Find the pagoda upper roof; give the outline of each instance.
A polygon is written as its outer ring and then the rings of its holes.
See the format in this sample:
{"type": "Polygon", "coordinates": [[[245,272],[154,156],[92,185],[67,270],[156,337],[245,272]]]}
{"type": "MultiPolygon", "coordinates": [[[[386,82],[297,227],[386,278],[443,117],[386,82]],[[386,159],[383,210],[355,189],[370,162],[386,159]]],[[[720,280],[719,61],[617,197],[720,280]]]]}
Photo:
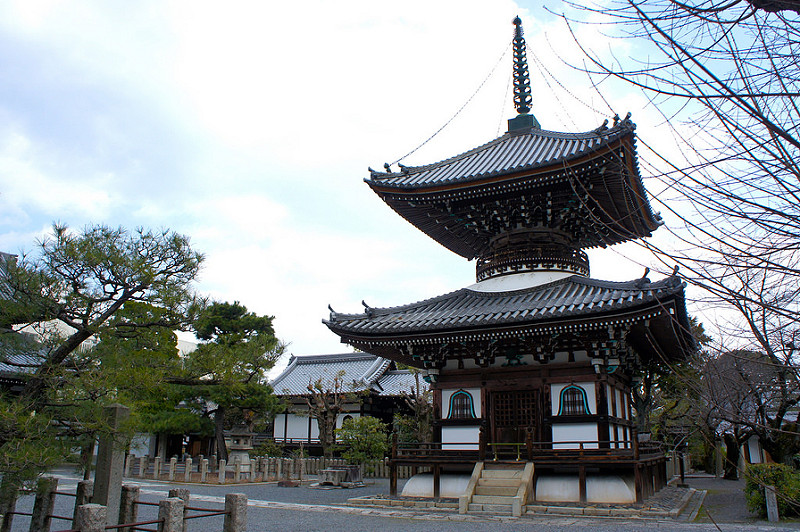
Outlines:
{"type": "Polygon", "coordinates": [[[401,166],[401,172],[382,173],[372,170],[366,182],[393,209],[426,234],[450,250],[468,259],[489,256],[493,251],[492,242],[496,237],[518,230],[548,230],[566,236],[575,248],[603,247],[650,235],[663,221],[651,208],[638,169],[633,122],[627,117],[608,128],[605,123],[594,130],[582,133],[561,133],[530,127],[511,131],[486,144],[446,160],[423,166],[401,166]]]}
{"type": "Polygon", "coordinates": [[[543,324],[564,319],[615,314],[660,304],[669,299],[679,298],[682,305],[685,284],[675,275],[653,282],[645,278],[624,282],[605,281],[575,275],[543,285],[507,292],[482,292],[465,288],[443,295],[414,303],[389,308],[369,308],[362,314],[344,314],[331,312],[330,319],[323,322],[338,335],[387,336],[463,330],[488,326],[497,328],[508,325],[543,324]]]}
{"type": "Polygon", "coordinates": [[[612,127],[601,126],[591,131],[579,133],[570,133],[550,131],[535,127],[509,132],[483,145],[442,161],[421,166],[401,166],[401,172],[380,172],[372,170],[368,183],[375,186],[411,190],[469,182],[486,177],[502,175],[564,163],[581,158],[633,133],[636,125],[629,119],[623,119],[612,127]]]}

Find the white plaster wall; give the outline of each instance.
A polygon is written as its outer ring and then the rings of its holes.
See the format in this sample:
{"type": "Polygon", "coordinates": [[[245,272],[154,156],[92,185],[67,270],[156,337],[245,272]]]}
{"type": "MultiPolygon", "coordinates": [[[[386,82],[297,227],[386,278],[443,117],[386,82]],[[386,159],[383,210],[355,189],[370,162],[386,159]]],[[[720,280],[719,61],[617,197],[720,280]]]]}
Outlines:
{"type": "Polygon", "coordinates": [[[756,436],[752,436],[747,440],[746,444],[749,449],[749,454],[751,461],[751,463],[756,464],[762,463],[764,461],[762,456],[761,447],[758,439],[756,436]]]}
{"type": "Polygon", "coordinates": [[[478,449],[479,435],[479,426],[460,426],[458,427],[442,427],[442,448],[453,450],[474,450],[478,449]]]}
{"type": "MultiPolygon", "coordinates": [[[[596,401],[595,388],[593,383],[575,383],[573,384],[580,387],[586,392],[586,394],[589,410],[588,414],[596,414],[597,410],[596,401]]],[[[551,384],[551,395],[552,415],[557,416],[559,411],[560,403],[560,395],[562,390],[568,386],[573,385],[572,383],[551,384]]]]}
{"type": "Polygon", "coordinates": [[[130,454],[138,457],[149,456],[151,436],[149,433],[136,433],[133,437],[130,444],[130,454]]]}
{"type": "MultiPolygon", "coordinates": [[[[309,437],[308,430],[308,424],[309,418],[305,416],[290,413],[285,415],[288,417],[286,428],[286,432],[285,437],[291,439],[306,439],[309,437]]],[[[312,439],[318,438],[318,429],[316,434],[312,434],[312,439]]],[[[312,423],[312,432],[315,427],[316,423],[312,423]]]]}
{"type": "Polygon", "coordinates": [[[459,388],[457,389],[442,389],[442,408],[443,410],[442,415],[443,419],[449,419],[450,399],[452,394],[460,390],[464,390],[472,395],[475,414],[477,418],[482,418],[481,392],[481,388],[459,388]]]}
{"type": "MultiPolygon", "coordinates": [[[[615,393],[614,389],[609,383],[604,384],[606,390],[607,410],[608,416],[612,415],[613,410],[612,409],[612,404],[613,396],[611,395],[615,393]]],[[[619,403],[617,403],[617,404],[619,408],[619,403]]]]}
{"type": "Polygon", "coordinates": [[[283,439],[285,436],[285,419],[286,413],[276,414],[274,419],[273,430],[273,438],[278,439],[283,439]]]}
{"type": "Polygon", "coordinates": [[[580,447],[579,443],[560,444],[556,443],[562,441],[577,442],[592,442],[594,443],[584,445],[584,448],[597,448],[598,434],[598,428],[596,423],[570,423],[566,424],[553,424],[552,428],[553,434],[553,449],[577,449],[580,447]]]}

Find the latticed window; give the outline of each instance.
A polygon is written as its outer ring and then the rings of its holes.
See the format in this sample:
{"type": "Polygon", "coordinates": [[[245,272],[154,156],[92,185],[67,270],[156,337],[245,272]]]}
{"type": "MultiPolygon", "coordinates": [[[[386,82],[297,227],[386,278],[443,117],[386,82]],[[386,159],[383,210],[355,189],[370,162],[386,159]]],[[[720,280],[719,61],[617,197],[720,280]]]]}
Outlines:
{"type": "Polygon", "coordinates": [[[560,396],[560,406],[559,415],[582,415],[588,413],[588,405],[585,391],[580,387],[572,385],[563,389],[560,396]]]}
{"type": "Polygon", "coordinates": [[[449,419],[472,419],[476,417],[474,407],[472,395],[466,391],[460,390],[451,395],[450,400],[449,419]]]}

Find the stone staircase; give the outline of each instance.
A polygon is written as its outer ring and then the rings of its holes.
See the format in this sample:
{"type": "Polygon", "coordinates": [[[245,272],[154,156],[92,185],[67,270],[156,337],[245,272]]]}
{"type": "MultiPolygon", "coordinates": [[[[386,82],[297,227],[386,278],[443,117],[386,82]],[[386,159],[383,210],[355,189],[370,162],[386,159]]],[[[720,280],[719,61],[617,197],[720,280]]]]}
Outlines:
{"type": "Polygon", "coordinates": [[[496,514],[509,514],[515,516],[521,516],[532,489],[534,467],[532,462],[524,463],[512,463],[478,462],[475,466],[472,476],[464,495],[459,498],[459,513],[476,512],[486,512],[496,514]]]}

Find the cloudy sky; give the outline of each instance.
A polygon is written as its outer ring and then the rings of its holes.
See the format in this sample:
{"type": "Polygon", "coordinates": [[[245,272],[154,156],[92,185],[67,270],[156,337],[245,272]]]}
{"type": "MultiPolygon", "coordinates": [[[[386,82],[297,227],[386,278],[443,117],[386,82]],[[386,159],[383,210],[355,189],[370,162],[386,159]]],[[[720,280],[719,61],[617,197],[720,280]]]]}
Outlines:
{"type": "MultiPolygon", "coordinates": [[[[239,301],[256,313],[274,315],[277,332],[296,355],[348,351],[321,323],[329,305],[341,312],[360,312],[362,298],[372,306],[393,306],[441,294],[474,283],[474,265],[447,251],[398,217],[363,183],[369,165],[376,169],[412,151],[452,118],[484,82],[483,87],[449,126],[403,163],[426,164],[468,150],[505,132],[505,120],[514,116],[510,91],[512,18],[522,16],[530,55],[535,115],[546,129],[577,131],[593,130],[606,118],[631,111],[642,135],[657,131],[660,119],[639,95],[608,85],[600,99],[585,77],[562,64],[581,60],[562,22],[536,2],[468,0],[341,1],[165,2],[21,0],[0,3],[0,250],[13,253],[29,250],[55,220],[77,228],[89,224],[167,227],[190,236],[194,247],[207,255],[198,290],[220,301],[239,301]]],[[[626,246],[591,254],[593,276],[621,281],[642,276],[642,259],[624,260],[636,250],[626,246]]],[[[579,28],[581,38],[595,49],[624,56],[637,52],[624,42],[608,42],[597,29],[579,28]]],[[[560,13],[564,6],[554,0],[548,8],[560,13]]]]}

